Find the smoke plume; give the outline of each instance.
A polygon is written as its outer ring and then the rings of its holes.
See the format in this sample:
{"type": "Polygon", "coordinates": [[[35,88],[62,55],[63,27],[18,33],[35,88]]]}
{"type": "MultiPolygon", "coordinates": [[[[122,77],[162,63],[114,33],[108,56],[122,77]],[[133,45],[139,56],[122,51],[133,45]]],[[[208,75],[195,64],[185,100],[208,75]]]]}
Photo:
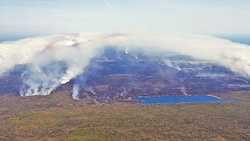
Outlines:
{"type": "MultiPolygon", "coordinates": [[[[131,50],[137,49],[149,54],[156,53],[163,55],[169,52],[174,52],[180,54],[186,55],[230,68],[233,71],[245,75],[250,76],[250,46],[243,44],[235,43],[228,40],[202,35],[184,34],[125,34],[121,33],[105,34],[80,34],[57,35],[45,37],[25,39],[13,42],[7,42],[0,44],[0,75],[18,65],[26,64],[29,68],[22,73],[23,85],[20,89],[20,96],[43,95],[48,95],[59,86],[68,82],[82,73],[89,64],[92,58],[101,54],[106,46],[114,46],[122,48],[125,54],[129,54],[131,50]]],[[[79,89],[79,85],[75,84],[72,91],[74,99],[78,99],[79,89]]],[[[175,69],[180,69],[177,65],[167,60],[165,63],[175,69]]]]}

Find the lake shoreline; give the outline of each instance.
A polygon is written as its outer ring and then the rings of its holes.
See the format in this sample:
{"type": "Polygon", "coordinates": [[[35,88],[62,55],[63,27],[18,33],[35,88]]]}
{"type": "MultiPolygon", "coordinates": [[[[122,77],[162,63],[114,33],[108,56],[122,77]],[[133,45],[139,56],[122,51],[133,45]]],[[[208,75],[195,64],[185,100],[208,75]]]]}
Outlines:
{"type": "Polygon", "coordinates": [[[157,96],[139,97],[130,97],[129,100],[132,101],[138,101],[139,104],[176,104],[193,103],[224,103],[233,102],[237,102],[236,100],[222,99],[221,97],[214,95],[208,94],[206,95],[197,95],[179,96],[157,96]]]}

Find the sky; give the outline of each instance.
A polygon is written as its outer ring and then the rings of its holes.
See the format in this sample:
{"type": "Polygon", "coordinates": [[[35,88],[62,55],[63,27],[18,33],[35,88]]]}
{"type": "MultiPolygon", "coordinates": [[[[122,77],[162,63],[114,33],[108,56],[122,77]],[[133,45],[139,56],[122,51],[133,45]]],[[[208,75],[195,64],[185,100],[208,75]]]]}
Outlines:
{"type": "Polygon", "coordinates": [[[55,34],[68,33],[91,32],[183,32],[205,34],[250,34],[250,0],[0,0],[0,36],[19,35],[32,35],[55,34]]]}

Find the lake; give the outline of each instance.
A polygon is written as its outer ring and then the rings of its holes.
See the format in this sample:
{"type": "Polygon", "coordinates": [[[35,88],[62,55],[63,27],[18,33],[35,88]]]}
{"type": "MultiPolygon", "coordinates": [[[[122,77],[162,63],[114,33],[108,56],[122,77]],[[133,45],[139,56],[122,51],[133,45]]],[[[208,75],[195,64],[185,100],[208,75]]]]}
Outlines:
{"type": "Polygon", "coordinates": [[[218,103],[233,102],[238,102],[235,100],[225,100],[215,96],[211,95],[192,95],[190,96],[166,96],[148,97],[141,97],[131,98],[132,101],[140,101],[140,104],[174,104],[191,103],[214,103],[214,102],[218,103]]]}

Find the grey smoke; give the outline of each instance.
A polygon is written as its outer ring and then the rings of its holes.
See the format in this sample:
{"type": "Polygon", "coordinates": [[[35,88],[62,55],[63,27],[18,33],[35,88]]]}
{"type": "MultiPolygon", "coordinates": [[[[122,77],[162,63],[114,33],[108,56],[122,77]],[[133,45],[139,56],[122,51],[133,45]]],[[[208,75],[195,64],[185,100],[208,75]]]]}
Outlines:
{"type": "Polygon", "coordinates": [[[75,100],[79,100],[79,90],[80,86],[78,84],[74,84],[73,86],[72,93],[72,98],[75,100]]]}
{"type": "Polygon", "coordinates": [[[123,88],[123,90],[120,94],[120,96],[125,96],[127,93],[127,91],[125,87],[121,87],[123,88]]]}
{"type": "Polygon", "coordinates": [[[177,64],[167,59],[167,60],[164,61],[165,64],[169,67],[177,70],[180,71],[181,69],[177,64]]]}
{"type": "Polygon", "coordinates": [[[186,97],[188,95],[186,91],[186,89],[187,88],[183,87],[182,86],[181,91],[186,97]]]}
{"type": "Polygon", "coordinates": [[[91,94],[96,95],[96,92],[95,92],[93,87],[89,86],[90,87],[86,87],[85,90],[86,90],[91,93],[91,94]]]}
{"type": "MultiPolygon", "coordinates": [[[[22,64],[27,64],[29,69],[23,74],[23,85],[20,89],[20,96],[45,95],[49,94],[59,86],[68,82],[83,72],[88,65],[91,59],[102,53],[104,47],[109,46],[116,46],[124,49],[124,53],[129,54],[131,50],[137,49],[149,54],[155,53],[166,54],[170,51],[180,54],[191,56],[198,59],[224,66],[238,73],[245,75],[250,76],[250,46],[232,42],[228,40],[202,35],[184,34],[171,33],[163,34],[120,34],[122,33],[108,34],[91,33],[85,34],[80,34],[58,35],[36,38],[31,38],[13,42],[9,42],[0,44],[0,75],[13,68],[14,66],[22,64]]],[[[172,66],[174,68],[178,69],[178,65],[172,62],[166,61],[166,65],[172,66]]],[[[72,98],[77,99],[77,85],[75,85],[72,98]]],[[[94,94],[94,91],[89,91],[94,94]]]]}

